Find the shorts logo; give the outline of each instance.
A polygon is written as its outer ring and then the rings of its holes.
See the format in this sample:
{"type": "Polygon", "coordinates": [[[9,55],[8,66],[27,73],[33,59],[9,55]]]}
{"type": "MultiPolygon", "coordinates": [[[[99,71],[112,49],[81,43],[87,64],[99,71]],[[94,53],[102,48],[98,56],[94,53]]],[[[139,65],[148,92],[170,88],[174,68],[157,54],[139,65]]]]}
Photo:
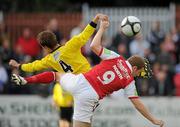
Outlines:
{"type": "Polygon", "coordinates": [[[94,112],[97,107],[99,106],[99,102],[95,102],[93,108],[92,112],[94,112]]]}

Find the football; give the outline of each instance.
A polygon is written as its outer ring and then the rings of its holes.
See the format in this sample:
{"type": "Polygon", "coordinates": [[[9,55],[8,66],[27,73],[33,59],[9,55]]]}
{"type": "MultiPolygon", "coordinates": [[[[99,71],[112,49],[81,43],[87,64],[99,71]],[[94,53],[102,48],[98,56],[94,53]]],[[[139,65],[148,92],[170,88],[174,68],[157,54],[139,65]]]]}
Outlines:
{"type": "Polygon", "coordinates": [[[127,16],[122,20],[121,25],[121,30],[123,34],[129,37],[135,36],[137,34],[141,31],[141,22],[137,17],[133,16],[127,16]]]}

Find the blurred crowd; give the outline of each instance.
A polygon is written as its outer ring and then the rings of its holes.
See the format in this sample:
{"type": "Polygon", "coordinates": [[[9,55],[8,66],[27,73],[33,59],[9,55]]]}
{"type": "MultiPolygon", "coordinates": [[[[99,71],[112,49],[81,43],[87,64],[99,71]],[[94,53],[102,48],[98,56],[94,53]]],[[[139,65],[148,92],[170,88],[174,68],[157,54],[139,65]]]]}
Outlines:
{"type": "MultiPolygon", "coordinates": [[[[117,34],[110,38],[105,34],[103,38],[103,42],[104,46],[117,52],[127,58],[132,55],[137,54],[142,56],[148,58],[152,66],[154,76],[150,79],[137,79],[136,85],[138,92],[140,96],[180,96],[180,23],[175,28],[171,28],[168,32],[164,32],[159,21],[157,21],[152,23],[151,30],[148,35],[142,35],[142,32],[136,36],[132,38],[128,38],[120,33],[120,28],[117,34]]],[[[9,67],[8,63],[10,59],[14,59],[22,63],[29,62],[36,59],[40,59],[42,57],[46,54],[39,45],[36,39],[36,35],[33,34],[33,30],[27,27],[22,30],[22,34],[15,42],[11,42],[11,37],[8,36],[4,23],[2,22],[0,25],[0,88],[0,94],[35,94],[50,95],[52,90],[53,86],[49,85],[30,85],[19,87],[12,84],[10,78],[11,74],[15,72],[26,76],[35,74],[23,73],[21,72],[9,67]]],[[[67,40],[73,36],[78,34],[84,29],[85,25],[82,21],[77,26],[73,28],[69,34],[69,38],[64,38],[59,27],[58,20],[54,18],[50,20],[45,29],[50,30],[55,34],[59,43],[63,45],[67,40]]],[[[93,66],[100,62],[100,59],[96,55],[91,52],[89,48],[90,40],[87,44],[82,50],[83,54],[87,57],[92,66],[93,66]]]]}

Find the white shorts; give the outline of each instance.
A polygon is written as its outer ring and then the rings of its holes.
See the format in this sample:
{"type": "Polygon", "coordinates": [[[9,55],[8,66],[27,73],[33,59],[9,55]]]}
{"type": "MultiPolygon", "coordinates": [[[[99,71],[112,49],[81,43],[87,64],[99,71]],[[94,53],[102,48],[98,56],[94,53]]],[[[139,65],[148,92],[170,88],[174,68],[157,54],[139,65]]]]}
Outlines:
{"type": "Polygon", "coordinates": [[[63,89],[69,92],[73,95],[74,99],[74,110],[73,119],[79,121],[84,122],[91,123],[92,119],[93,113],[95,109],[99,104],[99,97],[95,90],[93,88],[85,78],[82,74],[76,75],[69,73],[65,73],[61,78],[60,83],[63,89]]]}

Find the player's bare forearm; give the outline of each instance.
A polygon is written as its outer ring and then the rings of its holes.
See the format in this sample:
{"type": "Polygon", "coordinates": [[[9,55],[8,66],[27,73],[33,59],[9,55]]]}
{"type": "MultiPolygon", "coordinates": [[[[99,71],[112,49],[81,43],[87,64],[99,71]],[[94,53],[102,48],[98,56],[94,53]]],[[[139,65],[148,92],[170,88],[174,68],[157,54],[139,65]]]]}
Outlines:
{"type": "Polygon", "coordinates": [[[130,99],[133,104],[138,111],[146,118],[154,124],[156,125],[160,125],[160,127],[163,127],[164,126],[164,122],[161,120],[157,120],[159,119],[154,118],[154,115],[153,117],[145,106],[140,100],[141,99],[136,98],[134,99],[130,99]]]}
{"type": "Polygon", "coordinates": [[[134,98],[136,99],[130,99],[133,104],[138,111],[145,117],[150,121],[153,122],[154,121],[154,117],[152,116],[144,105],[140,100],[141,99],[134,98]]]}
{"type": "Polygon", "coordinates": [[[93,39],[93,40],[90,46],[92,51],[96,54],[99,55],[99,52],[100,54],[102,47],[102,43],[101,45],[102,41],[101,40],[104,32],[109,25],[109,22],[107,21],[101,21],[100,27],[98,31],[93,39]]]}
{"type": "Polygon", "coordinates": [[[92,51],[96,54],[99,55],[100,52],[102,47],[101,43],[101,39],[104,32],[104,30],[103,29],[99,29],[94,38],[93,39],[93,40],[90,46],[92,51]]]}

